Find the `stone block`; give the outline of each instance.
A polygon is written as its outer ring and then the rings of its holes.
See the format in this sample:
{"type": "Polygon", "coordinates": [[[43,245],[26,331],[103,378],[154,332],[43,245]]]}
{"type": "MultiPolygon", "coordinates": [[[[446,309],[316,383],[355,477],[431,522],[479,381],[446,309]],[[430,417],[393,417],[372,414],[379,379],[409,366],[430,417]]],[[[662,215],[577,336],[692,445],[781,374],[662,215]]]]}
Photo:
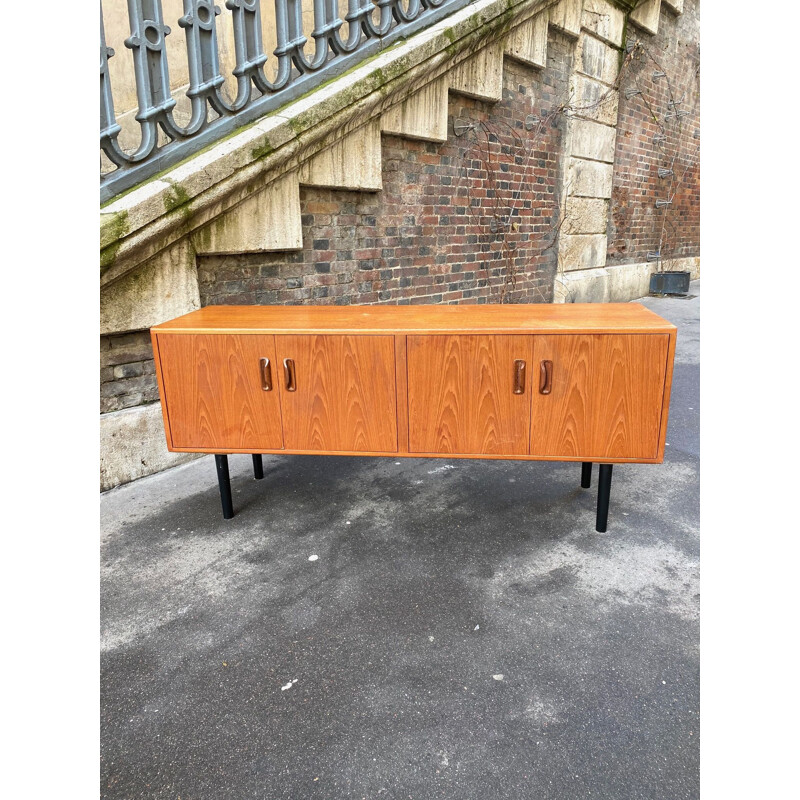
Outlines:
{"type": "Polygon", "coordinates": [[[630,14],[630,21],[647,32],[654,35],[658,32],[661,4],[661,0],[642,0],[630,14]]]}
{"type": "Polygon", "coordinates": [[[554,303],[599,303],[608,302],[608,271],[603,268],[590,269],[557,274],[554,283],[554,303]]]}
{"type": "Polygon", "coordinates": [[[370,191],[378,191],[382,189],[380,118],[372,120],[314,155],[300,167],[299,178],[301,184],[318,187],[370,191]]]}
{"type": "Polygon", "coordinates": [[[505,54],[532,66],[542,68],[546,67],[547,52],[548,14],[545,12],[527,20],[511,31],[505,43],[505,54]]]}
{"type": "Polygon", "coordinates": [[[492,102],[496,102],[502,99],[503,77],[503,44],[492,44],[479,51],[472,57],[462,62],[449,73],[449,82],[450,90],[478,99],[492,102]]]}
{"type": "Polygon", "coordinates": [[[684,0],[663,0],[664,3],[674,11],[679,14],[683,13],[684,0]]]}
{"type": "Polygon", "coordinates": [[[606,260],[607,238],[605,234],[583,234],[569,235],[562,233],[559,239],[559,269],[566,272],[572,270],[593,268],[604,265],[606,260]]]}
{"type": "Polygon", "coordinates": [[[567,34],[577,38],[580,33],[581,27],[581,13],[583,4],[583,0],[563,0],[549,9],[549,20],[550,24],[567,34]]]}
{"type": "Polygon", "coordinates": [[[381,129],[384,133],[393,134],[412,139],[444,143],[447,139],[448,105],[448,83],[446,79],[440,79],[424,87],[396,106],[384,113],[381,118],[381,129]]]}
{"type": "Polygon", "coordinates": [[[590,120],[574,119],[570,122],[568,151],[572,156],[610,163],[614,160],[616,129],[590,120]]]}
{"type": "Polygon", "coordinates": [[[603,199],[572,197],[567,198],[565,219],[561,230],[566,235],[606,233],[608,214],[608,201],[603,199]]]}
{"type": "Polygon", "coordinates": [[[197,458],[197,454],[170,453],[167,449],[160,402],[100,415],[100,477],[101,491],[197,458]]]}
{"type": "Polygon", "coordinates": [[[297,172],[292,172],[278,179],[215,219],[209,224],[194,233],[192,240],[198,254],[228,254],[293,250],[302,250],[302,230],[297,172]]]}
{"type": "Polygon", "coordinates": [[[583,35],[577,44],[576,57],[577,71],[585,75],[610,85],[616,80],[619,69],[619,52],[601,40],[589,35],[583,35]]]}
{"type": "Polygon", "coordinates": [[[141,266],[112,283],[102,287],[100,295],[100,331],[101,335],[144,329],[199,308],[200,302],[194,249],[187,239],[182,239],[147,261],[141,266]]]}
{"type": "Polygon", "coordinates": [[[616,126],[618,113],[618,91],[598,81],[579,74],[571,76],[570,83],[570,93],[572,97],[572,105],[575,115],[581,118],[593,120],[611,126],[616,126]]]}
{"type": "Polygon", "coordinates": [[[567,170],[567,182],[569,194],[577,197],[610,198],[612,193],[613,171],[613,165],[574,158],[570,158],[567,170]]]}
{"type": "Polygon", "coordinates": [[[584,0],[582,16],[582,26],[600,38],[618,47],[622,46],[625,24],[625,15],[622,9],[607,0],[584,0]]]}
{"type": "Polygon", "coordinates": [[[625,302],[647,296],[649,292],[649,286],[650,276],[656,266],[652,263],[641,262],[632,264],[626,264],[606,267],[609,275],[608,286],[609,302],[625,302]]]}

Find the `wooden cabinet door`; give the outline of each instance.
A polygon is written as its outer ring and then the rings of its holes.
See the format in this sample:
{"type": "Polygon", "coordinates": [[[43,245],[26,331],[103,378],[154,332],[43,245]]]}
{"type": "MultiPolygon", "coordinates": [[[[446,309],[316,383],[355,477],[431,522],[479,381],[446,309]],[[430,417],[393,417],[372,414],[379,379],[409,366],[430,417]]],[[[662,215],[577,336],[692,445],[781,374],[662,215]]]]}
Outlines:
{"type": "Polygon", "coordinates": [[[273,335],[225,334],[158,334],[157,338],[162,380],[173,447],[255,451],[283,449],[281,414],[274,340],[273,335]],[[270,378],[273,386],[266,390],[270,378]],[[268,366],[261,359],[268,359],[268,366]]]}
{"type": "Polygon", "coordinates": [[[524,335],[428,335],[407,337],[409,430],[409,452],[425,453],[521,455],[528,453],[530,423],[531,375],[524,375],[524,388],[520,391],[519,361],[524,362],[523,373],[530,372],[532,353],[532,337],[524,335]]]}
{"type": "Polygon", "coordinates": [[[607,458],[657,458],[669,338],[667,334],[566,335],[538,335],[534,337],[534,385],[530,454],[548,457],[578,457],[587,461],[601,461],[607,458]],[[551,364],[550,394],[541,394],[540,375],[544,361],[551,364]]]}
{"type": "Polygon", "coordinates": [[[286,449],[331,452],[397,452],[395,352],[393,336],[330,335],[280,335],[276,337],[279,360],[284,434],[286,449]],[[290,386],[289,369],[294,372],[290,386]]]}

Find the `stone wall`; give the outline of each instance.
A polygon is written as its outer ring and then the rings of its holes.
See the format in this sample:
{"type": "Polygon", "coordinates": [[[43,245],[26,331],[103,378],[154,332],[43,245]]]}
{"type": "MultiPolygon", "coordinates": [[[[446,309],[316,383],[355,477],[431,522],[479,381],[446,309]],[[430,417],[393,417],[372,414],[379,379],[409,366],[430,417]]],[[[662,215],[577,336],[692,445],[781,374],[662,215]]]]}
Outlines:
{"type": "Polygon", "coordinates": [[[699,0],[684,0],[682,14],[678,15],[666,2],[662,3],[657,34],[651,35],[643,28],[630,24],[628,32],[628,44],[642,43],[641,52],[632,51],[629,63],[621,73],[616,146],[608,237],[607,264],[646,262],[648,253],[660,252],[666,268],[671,260],[699,256],[700,191],[699,180],[700,117],[699,54],[699,0]],[[655,200],[674,196],[672,204],[660,209],[655,207],[655,200]],[[658,169],[673,169],[674,176],[658,177],[658,169]],[[678,111],[688,113],[685,117],[665,117],[678,111]],[[667,136],[663,143],[654,138],[660,134],[667,136]],[[679,102],[674,108],[669,105],[671,98],[679,102]],[[652,77],[657,72],[667,73],[664,77],[652,77]]]}

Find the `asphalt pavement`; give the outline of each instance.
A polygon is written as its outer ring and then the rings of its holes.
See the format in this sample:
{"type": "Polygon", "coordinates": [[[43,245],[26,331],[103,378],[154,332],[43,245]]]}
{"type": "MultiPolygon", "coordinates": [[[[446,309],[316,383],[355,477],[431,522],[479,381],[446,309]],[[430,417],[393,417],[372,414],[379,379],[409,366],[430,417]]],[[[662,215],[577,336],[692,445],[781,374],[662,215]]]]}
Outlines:
{"type": "Polygon", "coordinates": [[[290,800],[356,798],[499,800],[686,800],[699,798],[699,281],[688,298],[640,300],[679,327],[665,463],[614,466],[608,533],[595,533],[596,465],[590,490],[580,489],[580,463],[264,456],[265,479],[253,480],[250,456],[230,456],[236,517],[226,522],[221,517],[213,457],[206,457],[102,495],[101,797],[110,800],[290,800]]]}

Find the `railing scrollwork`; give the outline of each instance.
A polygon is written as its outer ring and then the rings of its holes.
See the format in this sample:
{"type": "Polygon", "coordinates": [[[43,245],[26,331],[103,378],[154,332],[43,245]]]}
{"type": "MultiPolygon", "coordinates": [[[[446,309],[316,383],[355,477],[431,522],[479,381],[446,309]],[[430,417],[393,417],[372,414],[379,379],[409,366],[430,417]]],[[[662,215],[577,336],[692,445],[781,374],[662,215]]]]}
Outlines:
{"type": "Polygon", "coordinates": [[[171,90],[166,41],[172,30],[164,21],[162,0],[127,0],[130,35],[123,42],[132,54],[137,106],[135,117],[141,135],[137,146],[126,149],[118,143],[122,128],[117,120],[109,64],[116,51],[107,45],[101,4],[100,45],[100,148],[116,168],[101,176],[101,200],[108,199],[235,130],[314,88],[317,83],[342,72],[375,53],[399,37],[406,36],[469,4],[470,0],[347,0],[347,13],[341,19],[339,5],[345,0],[274,0],[275,49],[271,52],[276,60],[272,80],[267,75],[268,56],[263,45],[261,0],[225,0],[224,7],[231,16],[235,64],[231,70],[236,82],[235,97],[228,97],[221,62],[217,20],[224,11],[211,0],[183,0],[183,14],[176,22],[185,32],[188,85],[184,89],[191,108],[185,126],[175,120],[177,102],[171,90]],[[307,54],[308,39],[303,30],[303,2],[313,5],[313,57],[307,54]],[[345,23],[349,26],[346,39],[340,34],[345,23]],[[167,142],[159,143],[159,131],[166,135],[167,142]]]}

